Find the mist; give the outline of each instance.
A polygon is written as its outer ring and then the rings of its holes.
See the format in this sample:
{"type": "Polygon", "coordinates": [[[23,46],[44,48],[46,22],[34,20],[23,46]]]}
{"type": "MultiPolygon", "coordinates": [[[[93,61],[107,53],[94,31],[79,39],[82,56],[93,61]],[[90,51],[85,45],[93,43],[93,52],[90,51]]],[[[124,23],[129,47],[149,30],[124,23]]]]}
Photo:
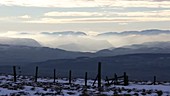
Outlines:
{"type": "MultiPolygon", "coordinates": [[[[170,35],[167,31],[166,33],[161,30],[160,31],[160,32],[156,34],[149,34],[151,35],[145,34],[137,34],[131,33],[133,34],[119,35],[112,34],[108,35],[103,35],[95,34],[97,35],[85,34],[88,32],[82,32],[81,34],[77,32],[72,31],[71,30],[72,34],[65,34],[69,31],[59,32],[63,34],[43,34],[43,32],[8,32],[0,35],[1,36],[5,37],[22,38],[30,38],[35,40],[39,42],[42,46],[54,48],[58,48],[71,51],[77,51],[90,52],[94,52],[99,50],[112,48],[116,47],[120,47],[133,44],[139,44],[147,42],[166,42],[170,41],[170,35]]],[[[108,32],[104,32],[102,33],[106,33],[108,32]]],[[[55,33],[57,33],[56,31],[55,33]]]]}

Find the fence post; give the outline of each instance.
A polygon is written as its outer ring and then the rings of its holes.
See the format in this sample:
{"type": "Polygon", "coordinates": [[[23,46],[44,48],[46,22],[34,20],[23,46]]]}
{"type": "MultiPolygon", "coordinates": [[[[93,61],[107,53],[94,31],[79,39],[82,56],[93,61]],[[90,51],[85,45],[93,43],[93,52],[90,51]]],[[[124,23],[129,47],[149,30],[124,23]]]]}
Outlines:
{"type": "Polygon", "coordinates": [[[154,76],[154,80],[153,84],[156,85],[156,76],[154,76]]]}
{"type": "Polygon", "coordinates": [[[106,80],[108,84],[109,85],[110,85],[108,77],[106,75],[106,80]]]}
{"type": "Polygon", "coordinates": [[[55,84],[56,74],[56,69],[54,69],[54,81],[53,81],[55,84]]]}
{"type": "Polygon", "coordinates": [[[93,86],[94,86],[98,78],[98,73],[92,85],[93,86]]]}
{"type": "Polygon", "coordinates": [[[100,92],[101,88],[101,62],[99,62],[98,65],[98,89],[100,92]]]}
{"type": "Polygon", "coordinates": [[[129,84],[128,81],[128,75],[127,77],[126,72],[124,72],[124,86],[127,86],[129,84]]]}
{"type": "Polygon", "coordinates": [[[14,82],[16,82],[16,66],[13,66],[13,72],[14,78],[14,82]]]}
{"type": "Polygon", "coordinates": [[[69,74],[69,84],[71,84],[71,79],[72,73],[70,69],[69,74]]]}
{"type": "Polygon", "coordinates": [[[35,78],[35,82],[37,82],[38,72],[38,66],[36,66],[35,78]]]}
{"type": "Polygon", "coordinates": [[[87,72],[85,72],[85,85],[87,88],[87,72]]]}
{"type": "Polygon", "coordinates": [[[126,76],[126,85],[125,83],[126,86],[129,85],[129,78],[130,77],[126,76]]]}
{"type": "Polygon", "coordinates": [[[114,84],[117,85],[118,84],[118,80],[116,72],[114,75],[115,80],[114,84]]]}

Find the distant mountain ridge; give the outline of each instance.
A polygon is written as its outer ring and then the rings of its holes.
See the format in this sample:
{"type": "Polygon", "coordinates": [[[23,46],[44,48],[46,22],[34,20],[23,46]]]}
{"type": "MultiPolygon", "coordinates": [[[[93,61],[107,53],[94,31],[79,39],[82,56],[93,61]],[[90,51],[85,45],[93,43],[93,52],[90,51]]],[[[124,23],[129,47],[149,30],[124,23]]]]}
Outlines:
{"type": "Polygon", "coordinates": [[[78,32],[72,31],[64,31],[62,32],[41,32],[41,34],[50,35],[54,35],[63,36],[67,36],[72,35],[75,36],[73,35],[78,36],[83,36],[88,35],[86,33],[77,31],[78,32]]]}
{"type": "Polygon", "coordinates": [[[88,57],[92,55],[92,53],[75,52],[67,51],[64,50],[45,47],[40,47],[24,46],[8,45],[4,45],[0,44],[0,65],[7,64],[23,64],[32,62],[36,62],[45,61],[51,59],[61,59],[81,57],[87,56],[88,57]]]}
{"type": "Polygon", "coordinates": [[[133,49],[140,48],[144,47],[142,48],[146,47],[145,48],[157,47],[162,48],[170,48],[170,42],[166,41],[168,42],[147,42],[140,44],[134,44],[127,46],[122,46],[125,48],[132,48],[133,49]]]}
{"type": "Polygon", "coordinates": [[[42,47],[40,43],[39,45],[39,42],[35,41],[37,40],[26,38],[16,38],[4,37],[0,37],[0,44],[12,45],[25,46],[39,47],[42,47]]]}
{"type": "Polygon", "coordinates": [[[94,53],[88,52],[77,52],[67,51],[55,48],[41,47],[24,46],[12,45],[8,45],[0,44],[0,64],[10,64],[14,63],[18,64],[34,62],[38,62],[45,61],[53,59],[69,59],[80,58],[87,57],[85,58],[98,57],[116,56],[119,55],[135,54],[150,53],[170,53],[170,42],[150,42],[148,43],[141,44],[137,45],[138,44],[134,45],[122,47],[117,48],[100,50],[100,51],[94,53]]]}
{"type": "Polygon", "coordinates": [[[170,80],[169,77],[169,72],[170,64],[169,66],[170,58],[170,50],[169,46],[155,46],[154,44],[159,45],[161,45],[161,43],[165,45],[169,44],[169,42],[148,42],[150,43],[145,43],[142,45],[136,45],[138,46],[134,48],[133,49],[134,45],[130,46],[125,46],[130,48],[114,48],[110,50],[108,49],[102,50],[95,53],[85,52],[75,52],[67,51],[59,49],[55,49],[46,47],[39,47],[8,45],[4,45],[0,44],[0,65],[19,65],[23,67],[27,67],[23,70],[26,73],[32,74],[32,68],[36,66],[39,66],[41,70],[42,74],[47,76],[51,75],[51,70],[55,67],[57,71],[61,72],[60,75],[63,74],[62,76],[66,76],[68,72],[68,70],[72,70],[75,72],[73,76],[82,76],[83,73],[88,71],[89,75],[87,76],[91,77],[95,77],[97,70],[96,72],[97,64],[98,62],[102,62],[102,72],[104,73],[102,76],[106,75],[110,77],[115,73],[120,73],[127,72],[130,76],[130,78],[134,78],[141,79],[145,78],[146,79],[150,78],[156,74],[160,79],[165,80],[170,80]],[[148,47],[143,45],[152,43],[154,46],[148,47]]]}
{"type": "Polygon", "coordinates": [[[135,31],[130,31],[116,32],[107,32],[100,34],[96,35],[99,36],[106,36],[119,35],[152,35],[165,34],[170,34],[170,30],[165,30],[153,29],[148,29],[150,30],[135,31]]]}
{"type": "Polygon", "coordinates": [[[130,54],[143,53],[170,53],[170,42],[145,42],[147,43],[139,44],[135,44],[127,46],[120,47],[111,49],[104,49],[97,52],[95,53],[100,56],[102,56],[100,55],[109,56],[122,55],[126,54],[130,54]]]}
{"type": "MultiPolygon", "coordinates": [[[[95,36],[102,36],[117,35],[151,35],[166,34],[170,34],[170,30],[166,30],[154,29],[147,29],[149,30],[134,31],[129,31],[115,32],[110,31],[112,32],[104,32],[100,34],[100,33],[95,36]]],[[[87,32],[75,31],[63,31],[61,32],[41,32],[41,34],[48,35],[52,35],[65,36],[69,36],[67,35],[74,36],[84,36],[89,35],[85,33],[87,32]]]]}

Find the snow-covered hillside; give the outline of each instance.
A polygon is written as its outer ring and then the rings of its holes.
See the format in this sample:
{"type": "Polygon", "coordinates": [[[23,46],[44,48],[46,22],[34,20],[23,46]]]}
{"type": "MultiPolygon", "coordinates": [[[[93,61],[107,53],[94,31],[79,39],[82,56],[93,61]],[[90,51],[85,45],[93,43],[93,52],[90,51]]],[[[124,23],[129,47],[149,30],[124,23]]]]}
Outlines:
{"type": "Polygon", "coordinates": [[[145,95],[146,96],[169,96],[170,94],[170,83],[168,82],[157,82],[157,85],[151,85],[150,86],[151,82],[143,82],[131,81],[129,86],[116,85],[106,86],[105,83],[106,83],[103,79],[102,82],[102,91],[99,92],[97,86],[97,84],[93,86],[92,85],[94,81],[95,80],[88,80],[87,85],[89,86],[85,87],[84,84],[84,79],[77,78],[72,80],[72,84],[70,85],[67,78],[60,78],[56,79],[56,83],[53,83],[53,79],[51,78],[38,78],[38,82],[36,83],[34,82],[33,77],[29,76],[20,76],[14,84],[13,80],[13,76],[9,75],[0,75],[0,95],[7,96],[14,96],[19,95],[26,96],[42,96],[46,95],[53,96],[51,95],[64,96],[71,96],[69,95],[76,96],[94,96],[98,95],[107,96],[120,95],[120,96],[124,95],[131,96],[129,95],[141,96],[145,95]]]}

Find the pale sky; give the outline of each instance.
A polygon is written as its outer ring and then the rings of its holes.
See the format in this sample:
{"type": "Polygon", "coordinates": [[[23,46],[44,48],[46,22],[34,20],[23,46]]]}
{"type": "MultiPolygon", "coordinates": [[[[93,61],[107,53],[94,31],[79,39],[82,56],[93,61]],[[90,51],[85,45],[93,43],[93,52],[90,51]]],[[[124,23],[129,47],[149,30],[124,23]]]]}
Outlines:
{"type": "MultiPolygon", "coordinates": [[[[83,37],[86,38],[95,39],[91,37],[101,33],[108,32],[136,31],[149,29],[153,29],[170,30],[170,0],[0,0],[0,37],[9,37],[32,38],[40,42],[52,42],[56,42],[56,38],[56,36],[47,36],[40,34],[43,32],[51,32],[74,31],[80,31],[86,33],[88,36],[83,37]]],[[[157,41],[157,39],[164,41],[169,41],[170,34],[166,34],[160,35],[159,34],[154,36],[138,36],[134,37],[134,35],[125,37],[116,37],[107,39],[107,37],[101,40],[106,40],[114,46],[119,46],[134,43],[144,42],[143,39],[150,41],[157,41]],[[166,39],[162,39],[166,37],[166,39]]],[[[59,40],[57,37],[57,41],[61,41],[61,39],[59,40]]],[[[78,38],[76,42],[79,41],[79,36],[78,38]]],[[[50,44],[53,45],[53,43],[50,44]]]]}
{"type": "Polygon", "coordinates": [[[155,29],[170,29],[169,25],[170,25],[170,0],[0,0],[0,32],[17,31],[31,32],[54,31],[63,31],[70,30],[75,31],[96,32],[119,31],[132,30],[155,29]]]}

